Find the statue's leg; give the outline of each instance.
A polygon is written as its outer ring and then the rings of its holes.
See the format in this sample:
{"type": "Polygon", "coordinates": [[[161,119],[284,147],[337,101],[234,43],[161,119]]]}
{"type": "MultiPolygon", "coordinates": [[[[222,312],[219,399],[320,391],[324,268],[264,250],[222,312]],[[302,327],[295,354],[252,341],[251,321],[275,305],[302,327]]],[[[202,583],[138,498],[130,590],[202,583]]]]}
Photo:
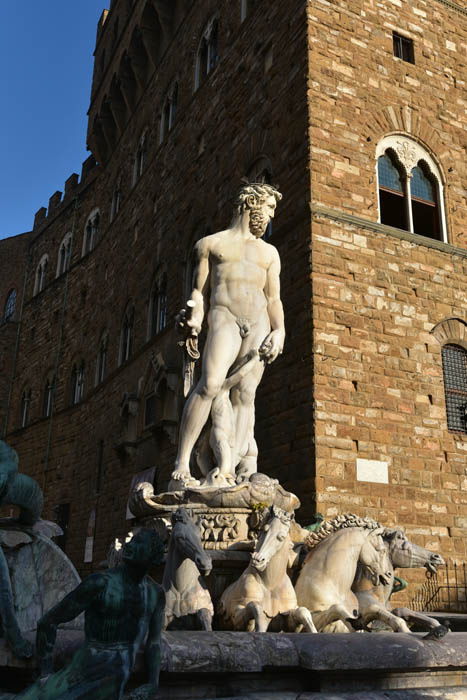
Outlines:
{"type": "Polygon", "coordinates": [[[364,625],[365,625],[374,620],[379,620],[385,623],[395,632],[410,633],[410,629],[403,618],[398,617],[384,608],[380,605],[375,603],[375,604],[369,606],[360,612],[360,617],[364,625]]]}
{"type": "Polygon", "coordinates": [[[331,606],[327,609],[322,611],[316,611],[312,613],[312,619],[318,631],[322,632],[328,626],[339,622],[335,627],[335,631],[344,632],[352,632],[354,631],[349,621],[351,619],[356,619],[358,615],[357,611],[351,611],[342,606],[344,605],[336,604],[331,606]]]}
{"type": "Polygon", "coordinates": [[[183,413],[180,429],[179,449],[175,464],[175,470],[172,475],[173,479],[183,481],[190,478],[190,458],[192,450],[209,416],[213,399],[219,394],[230,367],[236,359],[241,346],[241,340],[238,327],[232,315],[226,311],[212,310],[210,314],[210,325],[202,360],[203,364],[202,376],[196,387],[186,403],[183,413]]]}
{"type": "Polygon", "coordinates": [[[271,620],[257,603],[251,602],[246,606],[246,609],[249,613],[251,618],[253,618],[255,623],[254,630],[256,632],[267,632],[271,620]]]}
{"type": "Polygon", "coordinates": [[[303,631],[309,633],[317,633],[317,631],[310,612],[306,607],[301,606],[288,612],[288,621],[289,631],[294,632],[299,632],[303,631]]]}
{"type": "Polygon", "coordinates": [[[212,631],[212,614],[207,608],[203,608],[198,610],[196,614],[202,630],[208,631],[212,631]]]}
{"type": "Polygon", "coordinates": [[[5,556],[0,546],[0,617],[2,621],[2,627],[8,643],[13,652],[20,658],[31,658],[33,648],[30,642],[24,638],[17,622],[14,607],[10,576],[5,556]]]}
{"type": "Polygon", "coordinates": [[[419,622],[421,626],[428,631],[437,627],[440,626],[440,622],[436,619],[422,613],[411,610],[405,607],[400,607],[392,610],[392,614],[408,622],[419,622]]]}
{"type": "MultiPolygon", "coordinates": [[[[234,415],[235,435],[235,440],[233,454],[233,464],[235,468],[243,457],[249,452],[249,444],[255,445],[254,438],[255,410],[254,402],[257,388],[264,372],[264,363],[258,360],[249,374],[242,379],[237,386],[233,387],[231,394],[232,403],[234,415]]],[[[255,452],[253,447],[248,466],[250,473],[256,472],[256,464],[257,452],[255,452]]]]}
{"type": "Polygon", "coordinates": [[[232,610],[229,615],[232,621],[232,628],[236,631],[244,631],[266,632],[271,621],[257,604],[253,602],[249,602],[246,606],[239,606],[232,610]]]}
{"type": "Polygon", "coordinates": [[[234,485],[235,481],[232,471],[232,450],[234,438],[233,433],[233,412],[228,391],[222,390],[214,399],[212,404],[211,417],[212,425],[209,442],[214,454],[217,467],[216,474],[219,485],[234,485]]]}
{"type": "MultiPolygon", "coordinates": [[[[256,391],[264,372],[264,363],[258,358],[252,368],[231,391],[231,397],[234,414],[235,438],[235,445],[233,453],[233,465],[236,469],[242,456],[247,455],[249,444],[253,439],[255,418],[254,404],[256,391]]],[[[241,357],[246,356],[251,350],[258,350],[270,330],[269,316],[265,312],[251,327],[249,334],[243,339],[240,352],[241,357]]],[[[253,461],[249,459],[249,469],[251,473],[256,472],[256,463],[253,469],[253,461]]],[[[252,454],[253,460],[256,455],[252,454]]]]}

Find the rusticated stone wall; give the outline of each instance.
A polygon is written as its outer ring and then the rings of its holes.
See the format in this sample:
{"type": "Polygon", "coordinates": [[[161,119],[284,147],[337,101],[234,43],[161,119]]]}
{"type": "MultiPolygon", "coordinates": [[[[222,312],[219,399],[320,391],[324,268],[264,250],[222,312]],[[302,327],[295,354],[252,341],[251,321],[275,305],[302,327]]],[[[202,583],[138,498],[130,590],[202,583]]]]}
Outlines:
{"type": "Polygon", "coordinates": [[[420,2],[314,2],[308,4],[309,58],[309,98],[312,194],[312,264],[315,379],[314,377],[317,509],[330,516],[348,510],[404,526],[412,539],[461,562],[466,558],[467,497],[466,434],[447,431],[441,352],[443,341],[463,343],[463,322],[467,320],[465,226],[467,210],[466,105],[465,69],[467,42],[467,8],[464,3],[420,2]],[[433,155],[444,177],[444,198],[449,245],[380,225],[376,176],[376,145],[391,132],[417,140],[433,155]],[[393,56],[392,30],[414,39],[415,65],[393,56]],[[384,478],[385,465],[367,465],[375,473],[364,481],[357,480],[357,460],[374,460],[387,465],[388,484],[370,480],[384,478]],[[436,325],[452,317],[459,319],[445,336],[432,332],[436,325]]]}

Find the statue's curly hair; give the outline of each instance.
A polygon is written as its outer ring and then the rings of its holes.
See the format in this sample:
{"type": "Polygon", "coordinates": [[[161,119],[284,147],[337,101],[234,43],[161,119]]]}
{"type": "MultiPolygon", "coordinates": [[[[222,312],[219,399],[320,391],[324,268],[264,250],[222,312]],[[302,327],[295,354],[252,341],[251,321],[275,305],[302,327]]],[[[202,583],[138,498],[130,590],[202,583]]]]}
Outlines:
{"type": "Polygon", "coordinates": [[[261,183],[249,182],[245,180],[239,189],[233,201],[234,210],[236,214],[242,214],[245,210],[260,206],[267,197],[274,196],[277,203],[282,199],[282,195],[277,188],[269,184],[261,183]]]}

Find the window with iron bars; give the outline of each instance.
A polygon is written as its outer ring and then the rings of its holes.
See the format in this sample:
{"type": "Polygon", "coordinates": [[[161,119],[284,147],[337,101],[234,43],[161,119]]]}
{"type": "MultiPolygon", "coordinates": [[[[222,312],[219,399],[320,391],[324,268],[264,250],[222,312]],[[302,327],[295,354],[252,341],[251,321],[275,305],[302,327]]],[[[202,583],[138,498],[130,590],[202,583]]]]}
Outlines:
{"type": "Polygon", "coordinates": [[[457,432],[467,433],[467,351],[455,344],[447,344],[442,349],[442,359],[445,395],[448,431],[457,432]]]}

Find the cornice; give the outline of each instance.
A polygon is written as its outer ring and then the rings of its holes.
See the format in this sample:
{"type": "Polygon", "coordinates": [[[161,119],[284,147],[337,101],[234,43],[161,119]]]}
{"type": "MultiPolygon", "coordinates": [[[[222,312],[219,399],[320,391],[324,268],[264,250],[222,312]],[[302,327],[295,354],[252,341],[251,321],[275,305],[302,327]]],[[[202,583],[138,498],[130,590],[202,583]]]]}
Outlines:
{"type": "Polygon", "coordinates": [[[462,6],[455,3],[450,0],[434,0],[437,2],[445,6],[466,16],[467,16],[467,8],[462,6]]]}
{"type": "Polygon", "coordinates": [[[467,259],[467,250],[454,246],[450,244],[406,231],[373,221],[349,214],[345,212],[316,204],[312,204],[310,209],[314,217],[322,217],[343,223],[349,224],[374,232],[392,236],[416,245],[428,247],[452,255],[458,255],[467,259]]]}

